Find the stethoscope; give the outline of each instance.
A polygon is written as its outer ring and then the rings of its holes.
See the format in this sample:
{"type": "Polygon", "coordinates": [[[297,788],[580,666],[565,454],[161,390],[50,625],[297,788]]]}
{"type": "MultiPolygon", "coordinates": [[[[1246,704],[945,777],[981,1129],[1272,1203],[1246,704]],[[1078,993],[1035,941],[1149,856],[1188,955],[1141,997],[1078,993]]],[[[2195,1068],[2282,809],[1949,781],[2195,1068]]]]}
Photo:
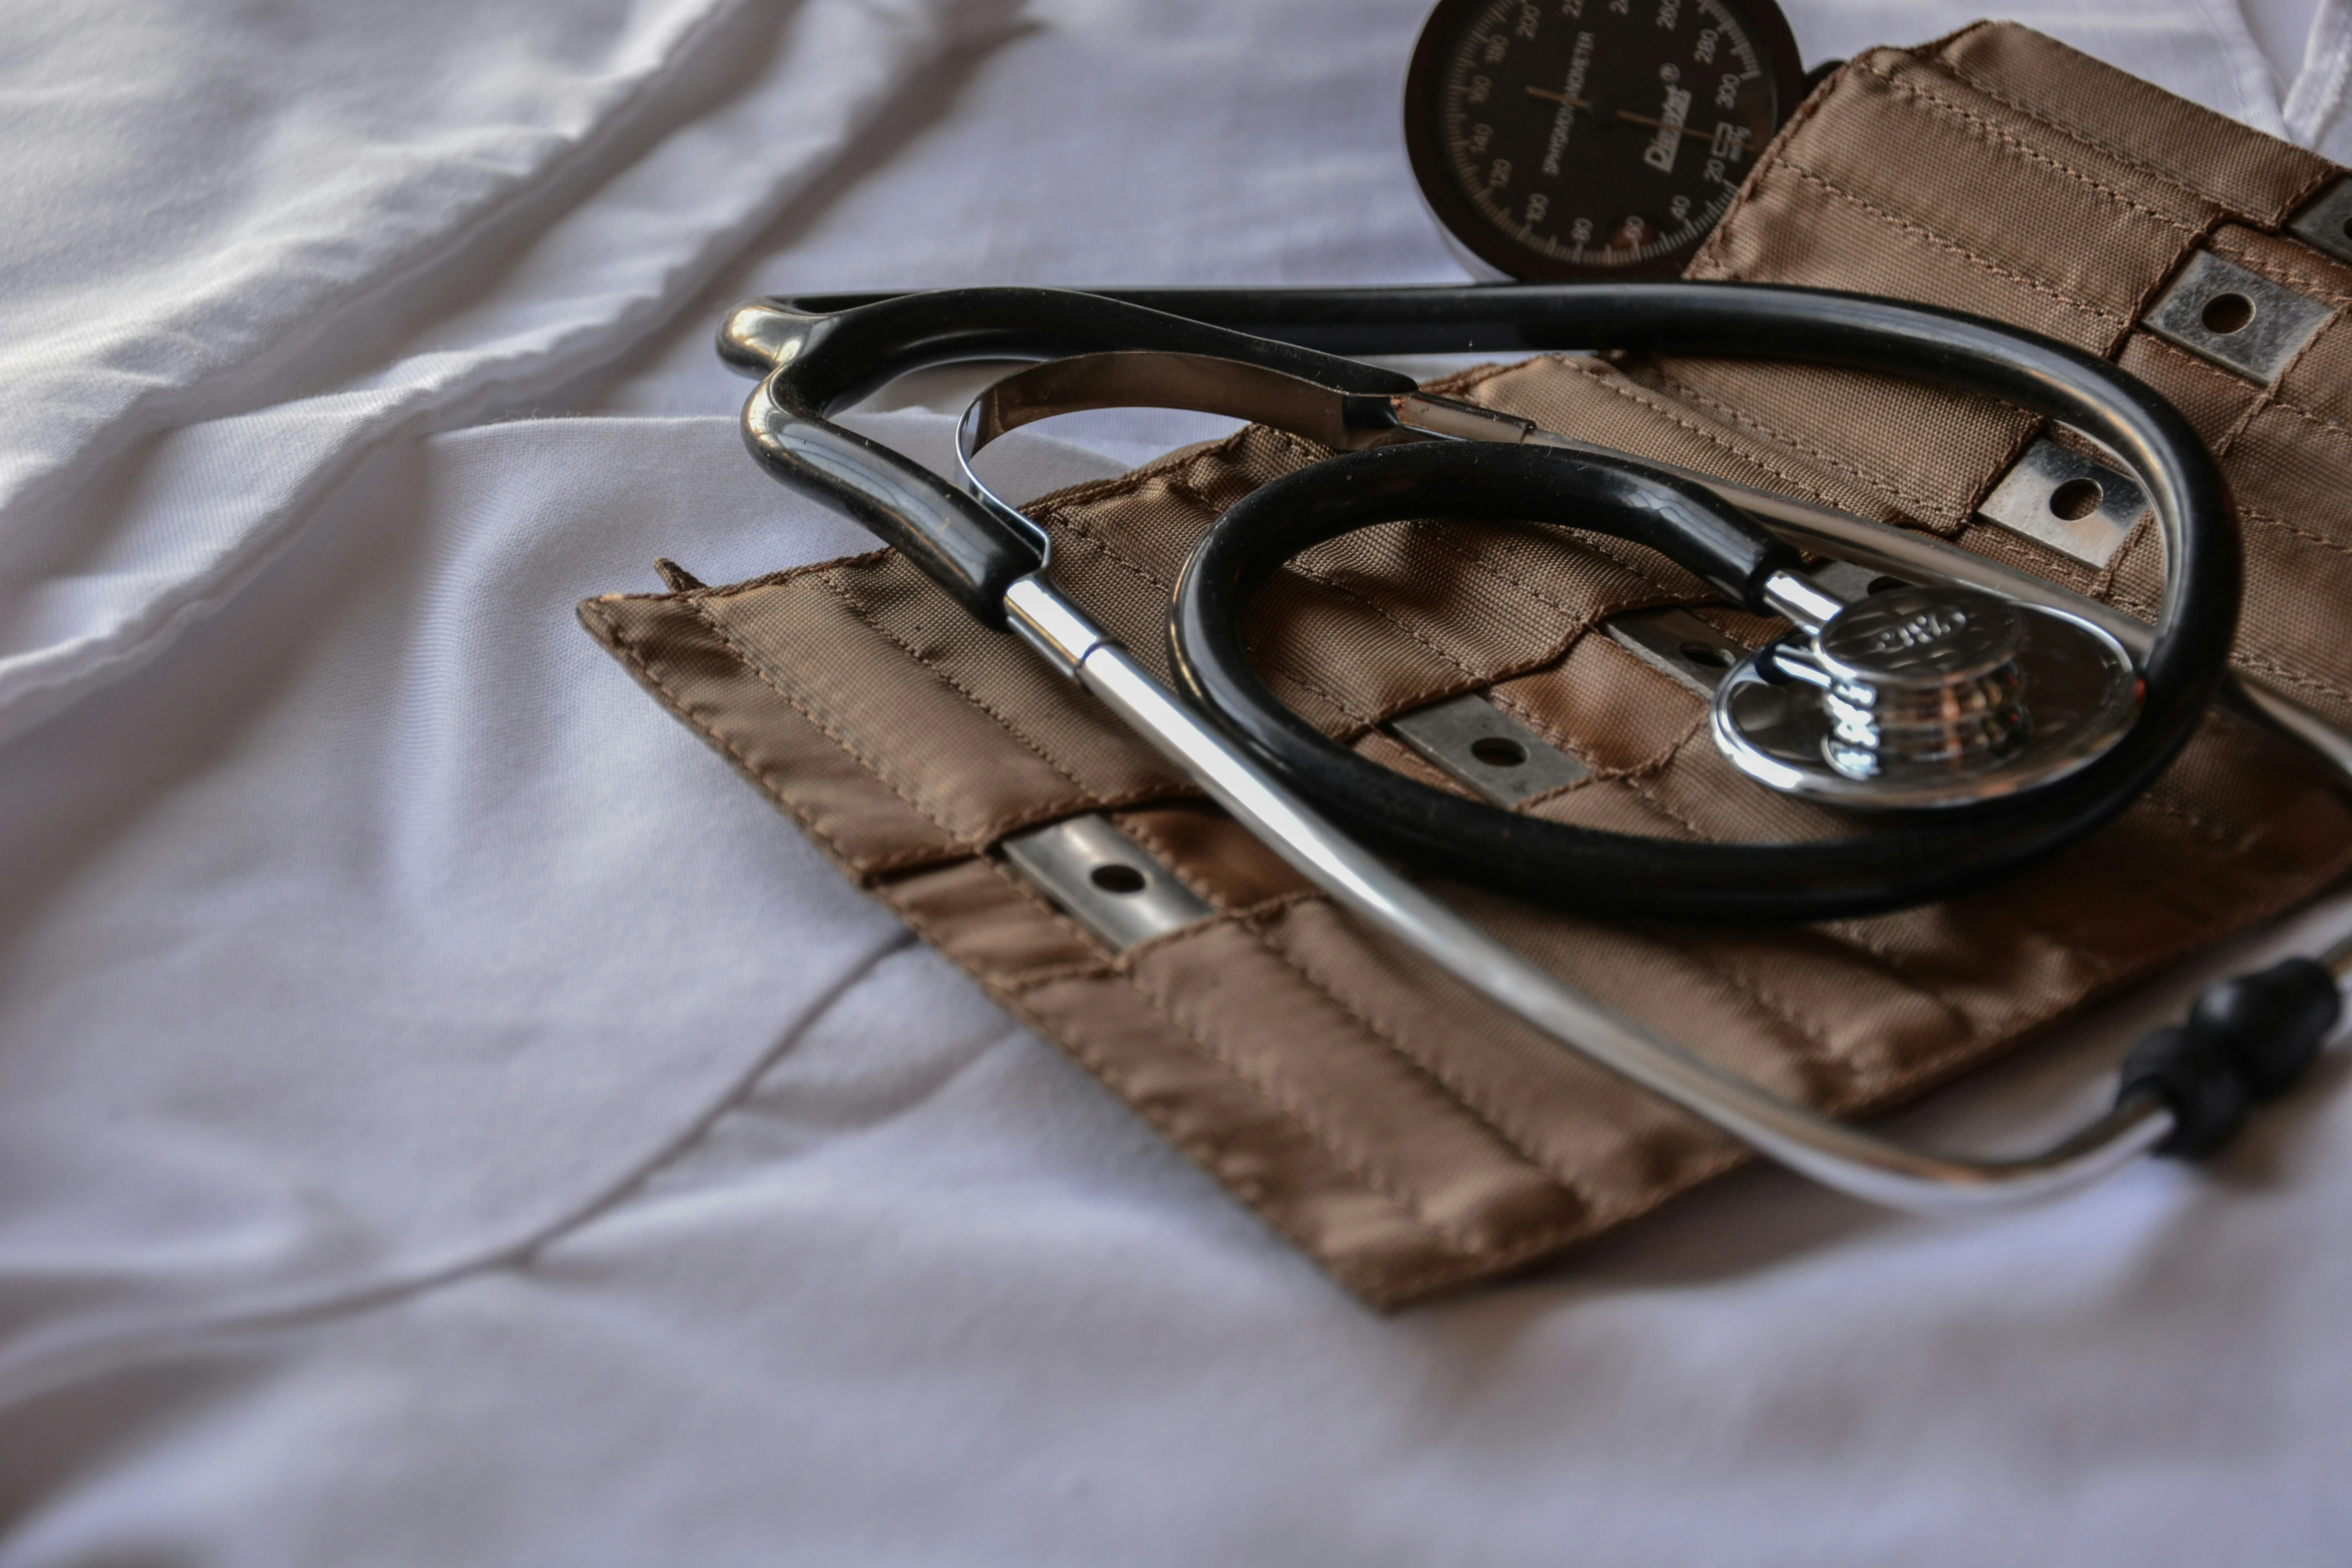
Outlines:
{"type": "Polygon", "coordinates": [[[719,339],[728,362],[763,378],[742,413],[748,445],[775,476],[842,510],[902,552],[984,625],[1011,632],[1100,699],[1329,897],[1536,1028],[1797,1170],[1855,1197],[1917,1211],[1974,1210],[2036,1199],[2088,1184],[2144,1152],[2202,1155],[2231,1136],[2253,1103],[2291,1087],[2336,1027],[2352,943],[2208,988],[2184,1024],[2146,1035],[2126,1057],[2113,1109],[2039,1154],[1995,1161],[1941,1156],[1890,1141],[1777,1097],[1591,1001],[1472,927],[1390,862],[1589,913],[1720,921],[1814,920],[1883,911],[1953,895],[2050,855],[2122,812],[2177,754],[2212,702],[2230,701],[2302,738],[2352,780],[2352,739],[2290,699],[2230,674],[2242,565],[2224,481],[2196,434],[2169,404],[2116,367],[2052,340],[1961,314],[1848,294],[1735,284],[1643,283],[1378,289],[1144,290],[1106,295],[1013,287],[752,301],[732,312],[719,339]],[[1879,831],[1814,843],[1706,844],[1622,837],[1521,815],[1418,783],[1344,748],[1286,709],[1253,669],[1241,627],[1252,595],[1290,558],[1370,524],[1436,517],[1561,523],[1652,547],[1753,613],[1787,620],[1793,632],[1747,656],[1716,689],[1709,732],[1730,762],[1767,788],[1883,814],[1879,831]],[[1574,350],[1775,357],[1910,376],[1991,396],[2076,428],[2134,469],[2153,507],[2167,573],[2154,629],[1990,559],[1826,507],[1626,456],[1458,400],[1341,355],[1574,350]],[[1265,423],[1336,454],[1264,486],[1224,512],[1192,549],[1170,609],[1173,693],[1053,584],[1046,533],[973,473],[974,455],[1005,432],[1067,412],[1118,406],[1187,409],[1265,423]],[[832,422],[830,415],[910,370],[968,359],[1038,361],[982,392],[961,421],[955,482],[832,422]],[[1904,584],[1850,602],[1808,573],[1805,554],[1851,560],[1904,584]]]}

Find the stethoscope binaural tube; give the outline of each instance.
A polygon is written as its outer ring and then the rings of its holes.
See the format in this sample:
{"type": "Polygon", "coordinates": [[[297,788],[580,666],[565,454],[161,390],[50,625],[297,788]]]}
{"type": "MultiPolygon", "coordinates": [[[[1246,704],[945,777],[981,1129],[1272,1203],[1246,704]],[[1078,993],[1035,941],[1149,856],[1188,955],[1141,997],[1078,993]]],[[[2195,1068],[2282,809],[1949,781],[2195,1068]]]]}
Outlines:
{"type": "Polygon", "coordinates": [[[984,625],[1005,629],[1004,592],[1013,581],[1045,568],[1048,546],[1045,534],[1023,516],[989,497],[975,497],[891,449],[835,424],[829,415],[894,378],[923,366],[977,359],[1044,360],[1130,347],[1253,362],[1339,394],[1341,419],[1391,423],[1389,400],[1418,390],[1410,377],[1097,296],[1045,288],[988,287],[879,297],[835,311],[761,301],[737,308],[719,332],[719,351],[726,361],[765,379],[745,407],[743,431],[750,452],[778,478],[843,511],[903,553],[984,625]]]}
{"type": "MultiPolygon", "coordinates": [[[[1917,375],[2017,402],[2089,431],[2139,471],[2155,505],[2168,569],[2160,622],[2144,659],[2140,710],[2119,743],[2070,778],[2007,798],[1842,838],[1797,843],[1706,844],[1610,834],[1493,808],[1419,783],[1354,755],[1287,713],[1256,677],[1241,648],[1236,589],[1280,563],[1258,546],[1259,533],[1350,505],[1359,471],[1391,486],[1419,471],[1423,486],[1382,517],[1359,510],[1356,523],[1460,513],[1449,497],[1507,469],[1523,478],[1487,515],[1611,529],[1598,502],[1565,517],[1543,480],[1575,471],[1574,462],[1470,442],[1433,444],[1418,457],[1357,455],[1316,465],[1247,497],[1203,538],[1179,599],[1172,620],[1179,679],[1288,785],[1391,853],[1455,880],[1585,913],[1720,921],[1800,921],[1862,915],[1943,898],[1996,881],[2084,836],[2124,810],[2186,742],[2224,677],[2240,591],[2239,543],[2225,486],[2200,441],[2176,412],[2127,374],[2075,350],[1973,318],[1846,294],[1737,285],[1647,284],[1495,289],[1146,291],[1123,301],[1034,290],[959,290],[927,296],[794,301],[803,312],[752,307],[738,316],[772,334],[746,361],[770,352],[779,326],[798,334],[794,354],[769,383],[783,434],[753,435],[753,447],[784,473],[778,448],[863,440],[823,425],[818,405],[870,382],[870,363],[975,353],[1053,357],[1018,380],[1050,399],[1062,367],[1091,361],[1084,406],[1102,406],[1106,393],[1260,419],[1335,448],[1402,437],[1391,406],[1413,384],[1391,371],[1159,313],[1138,300],[1216,309],[1253,328],[1267,328],[1275,303],[1292,308],[1306,335],[1364,349],[1384,319],[1413,347],[1514,335],[1514,348],[1534,341],[1767,355],[1917,375]]],[[[908,547],[978,615],[993,612],[1003,583],[1043,559],[1043,536],[976,482],[940,499],[960,508],[879,530],[908,547]],[[985,568],[937,570],[943,538],[985,568]]],[[[1663,480],[1657,470],[1614,455],[1587,459],[1663,480]]]]}
{"type": "MultiPolygon", "coordinates": [[[[2150,1149],[2200,1155],[2229,1136],[2252,1100],[2277,1093],[2307,1066],[2338,1019],[2337,977],[2352,967],[2352,945],[2210,988],[2185,1027],[2153,1033],[2126,1059],[2114,1110],[2038,1153],[1993,1160],[1939,1155],[1885,1139],[1779,1098],[1584,998],[1466,924],[1286,788],[1244,745],[1175,696],[1049,580],[1044,532],[975,483],[970,493],[826,418],[856,391],[922,362],[963,358],[1097,354],[1130,348],[1253,363],[1253,374],[1322,384],[1318,417],[1351,448],[1407,435],[1399,416],[1523,427],[1502,439],[1577,444],[1494,413],[1428,399],[1405,377],[1118,302],[1038,290],[970,290],[945,296],[749,304],[732,314],[720,337],[725,358],[767,378],[744,408],[746,443],[778,476],[847,511],[908,552],[986,624],[1012,629],[1185,768],[1213,797],[1349,911],[1409,945],[1475,994],[1784,1164],[1864,1199],[1927,1213],[2007,1207],[2080,1187],[2150,1149]]],[[[1971,318],[1843,296],[1731,286],[1661,285],[1498,290],[1237,291],[1209,301],[1264,329],[1287,307],[1329,346],[1379,352],[1378,318],[1397,299],[1398,350],[1454,349],[1519,316],[1530,324],[1516,342],[1474,346],[1570,347],[1595,308],[1711,293],[1769,339],[1836,300],[1850,306],[1843,327],[1819,333],[1867,364],[1946,334],[1981,342],[1982,334],[2028,350],[1985,390],[2086,427],[2140,471],[2166,528],[2168,631],[2183,608],[2183,568],[2196,565],[2182,507],[2219,507],[2226,538],[2236,542],[2218,475],[2178,415],[2136,382],[2076,351],[1971,318]],[[2119,411],[2086,407],[2069,383],[2076,374],[2104,379],[2126,393],[2119,411]],[[1865,318],[1897,326],[1873,350],[1865,318]]],[[[1779,516],[1783,499],[1756,492],[1741,507],[1813,537],[1856,539],[1860,558],[1958,553],[1848,517],[1779,516]]],[[[2238,590],[2234,549],[2210,586],[2227,591],[2220,637],[2225,648],[2238,590]]],[[[1652,319],[1664,348],[1708,349],[1652,319]]],[[[2151,649],[2150,664],[2198,652],[2179,643],[2151,649]]],[[[1646,326],[1636,308],[1615,325],[1637,331],[1646,326]]],[[[2190,593],[2189,624],[2211,624],[2190,593]]]]}

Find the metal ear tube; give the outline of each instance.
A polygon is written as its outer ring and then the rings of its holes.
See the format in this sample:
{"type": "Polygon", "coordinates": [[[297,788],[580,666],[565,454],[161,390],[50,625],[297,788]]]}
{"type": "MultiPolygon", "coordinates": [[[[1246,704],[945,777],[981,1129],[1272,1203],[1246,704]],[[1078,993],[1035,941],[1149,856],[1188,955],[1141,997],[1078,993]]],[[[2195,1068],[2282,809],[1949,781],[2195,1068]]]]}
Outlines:
{"type": "MultiPolygon", "coordinates": [[[[2041,339],[1947,312],[1803,290],[1689,284],[1490,290],[1237,292],[1227,302],[1261,331],[1290,303],[1302,337],[1363,351],[1387,318],[1402,347],[1469,346],[1499,320],[1519,338],[1583,336],[1590,345],[1783,355],[1958,379],[2085,428],[2137,469],[2157,508],[2168,557],[2163,621],[2151,630],[1961,551],[1829,510],[1633,461],[1491,412],[1430,397],[1394,373],[1118,300],[1026,289],[746,305],[729,321],[721,352],[766,378],[744,410],[748,444],[777,476],[847,511],[909,555],[985,623],[1007,628],[1097,696],[1333,900],[1539,1030],[1824,1184],[1873,1201],[1928,1213],[2006,1207],[2079,1186],[2149,1150],[2200,1154],[2231,1132],[2249,1103],[2295,1078],[2333,1029],[2351,946],[2210,988],[2187,1023],[2134,1049],[2114,1110],[2037,1155],[1982,1161],[1921,1152],[1784,1101],[1583,997],[1474,929],[1390,864],[1435,848],[1455,858],[1499,834],[1495,881],[1521,875],[1527,844],[1549,835],[1569,867],[1640,864],[1642,878],[1572,874],[1551,892],[1570,905],[1702,918],[1808,918],[1919,903],[2024,864],[2110,820],[2175,753],[2221,685],[2238,593],[2235,535],[2218,473],[2177,413],[2110,366],[2041,339]],[[1762,650],[1724,690],[1821,694],[1808,765],[1853,791],[1922,782],[1915,799],[1870,802],[1918,815],[1875,835],[1801,845],[1698,845],[1617,841],[1433,791],[1395,810],[1405,780],[1337,747],[1282,708],[1256,682],[1234,628],[1250,591],[1300,549],[1372,521],[1439,514],[1541,519],[1545,498],[1570,506],[1570,520],[1663,548],[1751,610],[1788,616],[1806,641],[1762,650]],[[1126,402],[1265,418],[1349,454],[1264,486],[1219,518],[1186,566],[1171,620],[1176,667],[1190,701],[1170,691],[1050,581],[1045,533],[969,474],[969,456],[1004,430],[1062,412],[1126,402]],[[1046,359],[985,393],[963,422],[964,486],[952,486],[826,417],[861,390],[916,364],[983,356],[1046,359]],[[1806,577],[1790,544],[1896,566],[1921,588],[1909,598],[1852,607],[1806,577]],[[2073,657],[2079,691],[2026,660],[2037,635],[2073,657]],[[2035,773],[2003,772],[2047,736],[2035,773]]],[[[1718,698],[1717,741],[1749,743],[1756,697],[1718,698]]],[[[2292,703],[2262,692],[2246,700],[2296,723],[2292,703]]]]}

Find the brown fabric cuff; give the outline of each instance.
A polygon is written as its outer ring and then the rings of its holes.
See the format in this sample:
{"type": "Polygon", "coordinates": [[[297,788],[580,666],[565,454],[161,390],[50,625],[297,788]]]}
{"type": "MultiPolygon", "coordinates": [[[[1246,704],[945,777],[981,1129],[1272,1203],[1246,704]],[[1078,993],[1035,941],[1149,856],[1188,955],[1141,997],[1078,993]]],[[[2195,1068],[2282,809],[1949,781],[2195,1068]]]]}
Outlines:
{"type": "MultiPolygon", "coordinates": [[[[724,753],[844,870],[1369,1301],[1391,1307],[1509,1270],[1643,1211],[1741,1157],[1731,1143],[1493,1011],[1339,914],[1015,640],[982,631],[901,559],[882,550],[730,587],[587,601],[583,622],[665,704],[724,753]],[[1106,811],[1214,909],[1213,917],[1115,956],[1053,908],[993,852],[1010,833],[1086,811],[1106,811]]],[[[2218,716],[2151,794],[2091,841],[1992,894],[1870,920],[1766,932],[1597,924],[1464,892],[1448,895],[1479,924],[1603,1002],[1778,1090],[1844,1115],[1890,1106],[2178,957],[2312,896],[2352,862],[2352,810],[2297,747],[2218,716]]],[[[1705,737],[1700,699],[1592,631],[1618,611],[1679,602],[1750,643],[1768,632],[1652,554],[1609,540],[1542,528],[1401,524],[1315,549],[1264,597],[1255,629],[1263,670],[1297,710],[1370,757],[1450,789],[1379,727],[1402,711],[1479,690],[1592,771],[1524,808],[1564,821],[1690,840],[1795,838],[1853,831],[1849,822],[1738,779],[1705,737]]],[[[1919,51],[1856,59],[1776,144],[1699,264],[1707,276],[1769,277],[1932,298],[2048,329],[2050,281],[2009,266],[1964,298],[1945,283],[1956,213],[1915,214],[1982,173],[1990,191],[2057,156],[2116,192],[2125,173],[2248,229],[2276,222],[2329,168],[2085,61],[2124,87],[2064,95],[2105,117],[2090,125],[2041,107],[2076,57],[2021,29],[1981,26],[1919,51]],[[1835,151],[1853,138],[1954,137],[1951,180],[1925,192],[1860,192],[1835,151]],[[1818,241],[1839,222],[1871,236],[1818,241]]],[[[1616,364],[1567,356],[1472,372],[1454,391],[1577,435],[1944,533],[2079,581],[1970,513],[2032,427],[2020,414],[1933,391],[1781,366],[1616,364]]],[[[1246,490],[1322,454],[1255,427],[1032,508],[1055,537],[1055,576],[1139,656],[1157,657],[1172,577],[1200,530],[1246,490]]],[[[2245,652],[2352,689],[2345,650],[2325,651],[2309,587],[2257,570],[2312,649],[2250,629],[2245,652]]],[[[2084,233],[2037,265],[2105,279],[2174,256],[2108,259],[2104,231],[2084,233]]],[[[2125,604],[2147,590],[2126,563],[2096,587],[2125,604]]],[[[2096,347],[2128,356],[2137,337],[2122,326],[2096,347]]],[[[2116,235],[2173,230],[2113,217],[2116,235]]],[[[2233,482],[2253,447],[2227,450],[2233,482]]]]}

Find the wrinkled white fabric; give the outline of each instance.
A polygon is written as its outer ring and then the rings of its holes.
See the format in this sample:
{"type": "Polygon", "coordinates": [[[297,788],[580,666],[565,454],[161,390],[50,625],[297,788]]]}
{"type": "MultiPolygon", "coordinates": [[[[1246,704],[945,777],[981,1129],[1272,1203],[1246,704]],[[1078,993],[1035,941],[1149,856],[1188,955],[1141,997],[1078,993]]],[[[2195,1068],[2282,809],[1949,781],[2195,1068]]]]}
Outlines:
{"type": "Polygon", "coordinates": [[[0,737],[37,719],[231,594],[370,451],[496,401],[526,399],[615,352],[794,193],[835,167],[846,143],[886,110],[903,113],[910,77],[1003,21],[1001,0],[807,0],[778,6],[673,4],[662,5],[212,7],[163,17],[147,6],[54,8],[38,41],[6,59],[12,218],[0,234],[0,284],[18,308],[0,363],[16,398],[0,491],[0,737]]]}
{"type": "MultiPolygon", "coordinates": [[[[863,535],[762,478],[733,431],[743,387],[709,352],[718,309],[748,291],[972,282],[1363,281],[1459,277],[1412,193],[1393,119],[1420,0],[803,0],[796,5],[363,6],[84,5],[0,16],[0,266],[18,434],[0,459],[0,1563],[1242,1562],[2141,1563],[2339,1561],[2351,1536],[2352,1354],[2341,1331],[2352,1144],[2341,1057],[2210,1173],[2153,1166],[2034,1216],[1957,1227],[1873,1215],[1771,1172],[1745,1174],[1523,1284],[1389,1321],[1370,1316],[870,904],[572,624],[579,597],[651,585],[656,553],[720,581],[864,547],[863,535]]],[[[2023,9],[2019,17],[2226,112],[2275,130],[2296,79],[2222,0],[2023,9]]],[[[2021,1143],[2084,1113],[2118,1040],[2194,986],[2194,973],[1907,1118],[1923,1136],[2021,1143]]],[[[1199,434],[1174,417],[1091,423],[1006,452],[1006,486],[1036,491],[1199,434]]],[[[1792,4],[1808,59],[1948,31],[1972,6],[1792,4]]],[[[900,390],[860,420],[936,461],[953,401],[937,382],[900,390]]],[[[2339,904],[2278,942],[2352,925],[2339,904]]],[[[2340,124],[2317,84],[2297,123],[2340,124]]]]}
{"type": "Polygon", "coordinates": [[[2305,40],[2302,66],[2286,94],[2282,111],[2287,133],[2305,144],[2336,152],[2333,138],[2352,87],[2352,6],[2344,0],[2320,0],[2314,9],[2305,40]]]}

